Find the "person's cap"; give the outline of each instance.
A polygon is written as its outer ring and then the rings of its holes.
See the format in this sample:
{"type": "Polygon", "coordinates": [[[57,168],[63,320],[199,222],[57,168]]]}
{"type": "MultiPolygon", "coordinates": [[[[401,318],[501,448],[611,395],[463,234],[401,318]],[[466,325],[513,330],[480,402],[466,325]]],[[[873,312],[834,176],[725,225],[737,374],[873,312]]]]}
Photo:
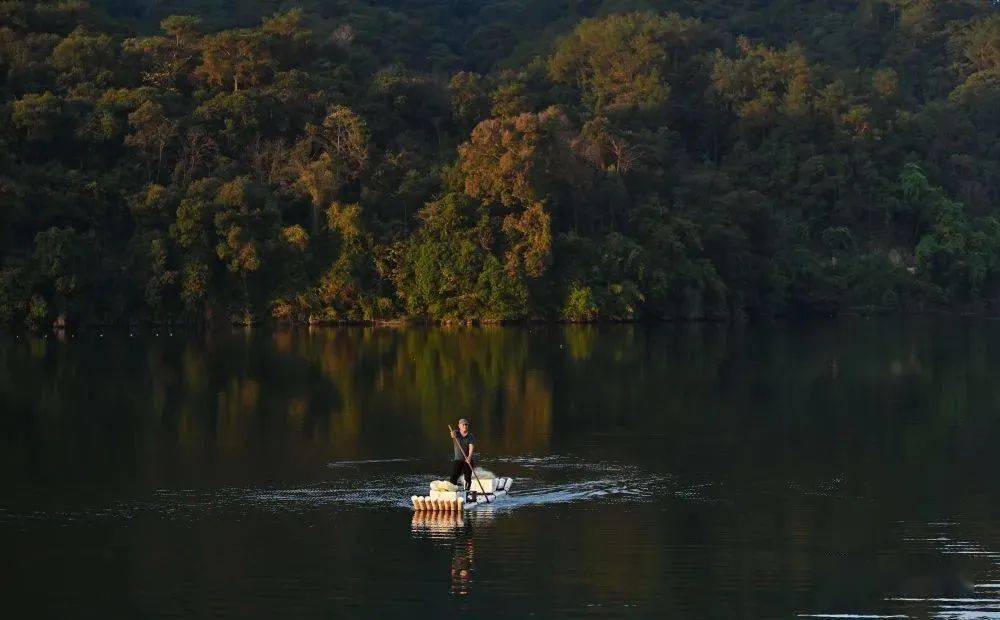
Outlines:
{"type": "Polygon", "coordinates": [[[459,425],[464,424],[462,423],[467,424],[469,423],[467,419],[463,418],[458,421],[458,423],[459,425]]]}

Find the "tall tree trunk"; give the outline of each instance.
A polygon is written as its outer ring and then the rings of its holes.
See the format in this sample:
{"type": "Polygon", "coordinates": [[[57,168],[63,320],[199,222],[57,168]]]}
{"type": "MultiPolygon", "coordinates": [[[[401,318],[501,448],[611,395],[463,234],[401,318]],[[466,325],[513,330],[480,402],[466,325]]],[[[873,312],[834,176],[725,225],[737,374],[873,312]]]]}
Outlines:
{"type": "Polygon", "coordinates": [[[158,157],[156,169],[154,177],[154,182],[159,183],[159,176],[162,165],[163,153],[165,149],[165,142],[161,142],[158,152],[158,157]]]}

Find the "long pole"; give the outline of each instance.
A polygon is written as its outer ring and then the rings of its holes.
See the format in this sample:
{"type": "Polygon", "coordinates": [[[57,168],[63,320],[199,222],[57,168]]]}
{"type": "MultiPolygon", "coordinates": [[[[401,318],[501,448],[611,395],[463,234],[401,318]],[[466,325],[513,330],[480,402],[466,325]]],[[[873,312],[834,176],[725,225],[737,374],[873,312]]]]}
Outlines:
{"type": "Polygon", "coordinates": [[[479,479],[472,464],[469,460],[468,456],[459,444],[452,427],[448,425],[449,432],[453,442],[463,456],[472,473],[480,487],[486,499],[486,503],[490,503],[489,494],[485,492],[485,488],[479,479]]]}

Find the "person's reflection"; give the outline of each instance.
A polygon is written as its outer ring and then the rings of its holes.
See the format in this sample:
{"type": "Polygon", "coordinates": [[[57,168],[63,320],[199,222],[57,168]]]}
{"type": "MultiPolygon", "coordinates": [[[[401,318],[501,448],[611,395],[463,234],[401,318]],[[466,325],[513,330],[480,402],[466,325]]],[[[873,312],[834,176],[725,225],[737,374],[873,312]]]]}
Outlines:
{"type": "Polygon", "coordinates": [[[453,553],[451,565],[451,594],[464,596],[469,594],[474,555],[474,541],[470,532],[463,532],[456,539],[453,548],[453,553]]]}
{"type": "Polygon", "coordinates": [[[470,589],[474,555],[474,540],[473,529],[461,512],[415,511],[411,521],[411,527],[414,532],[428,535],[432,538],[443,539],[447,538],[452,540],[452,555],[450,570],[451,594],[463,596],[470,594],[470,589]]]}

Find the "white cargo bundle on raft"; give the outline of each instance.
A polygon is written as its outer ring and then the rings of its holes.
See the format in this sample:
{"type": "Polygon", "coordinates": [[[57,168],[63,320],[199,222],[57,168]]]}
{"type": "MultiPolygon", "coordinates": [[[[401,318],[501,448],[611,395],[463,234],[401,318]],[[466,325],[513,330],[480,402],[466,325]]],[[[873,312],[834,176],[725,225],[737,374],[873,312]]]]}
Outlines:
{"type": "Polygon", "coordinates": [[[490,503],[507,494],[512,482],[511,478],[497,478],[489,471],[477,468],[472,481],[471,489],[467,490],[448,481],[431,481],[428,496],[412,496],[411,500],[415,511],[434,511],[447,512],[467,510],[475,507],[480,504],[490,503]]]}

